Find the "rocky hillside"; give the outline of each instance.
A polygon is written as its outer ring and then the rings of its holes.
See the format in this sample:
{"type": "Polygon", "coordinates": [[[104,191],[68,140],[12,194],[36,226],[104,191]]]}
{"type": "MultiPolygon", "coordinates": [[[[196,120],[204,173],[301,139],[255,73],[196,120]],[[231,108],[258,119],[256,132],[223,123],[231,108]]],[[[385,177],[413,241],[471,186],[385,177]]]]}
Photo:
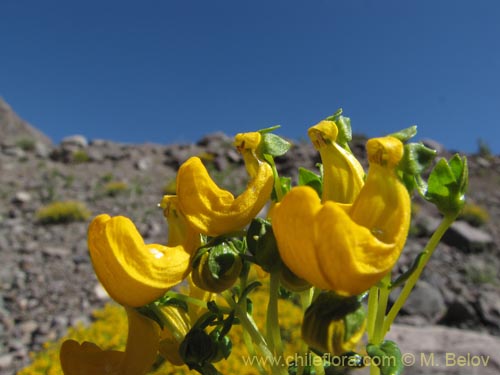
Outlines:
{"type": "MultiPolygon", "coordinates": [[[[126,215],[133,219],[147,242],[165,241],[167,233],[162,214],[157,205],[165,190],[171,189],[177,167],[190,156],[198,155],[203,157],[213,178],[221,185],[237,193],[247,181],[242,160],[231,146],[231,137],[218,133],[208,135],[195,144],[173,145],[145,144],[140,145],[122,144],[105,140],[89,140],[81,136],[71,136],[54,146],[48,138],[23,121],[0,98],[0,251],[2,264],[0,268],[0,373],[10,374],[29,362],[28,351],[39,350],[43,342],[61,337],[68,327],[78,322],[88,322],[91,311],[103,305],[107,300],[94,275],[87,252],[86,235],[88,221],[63,224],[42,224],[36,214],[40,208],[54,201],[76,200],[85,204],[93,215],[103,213],[126,215]]],[[[470,186],[469,201],[479,207],[481,215],[488,214],[484,224],[474,222],[474,215],[456,223],[446,236],[424,274],[423,278],[399,320],[412,325],[438,324],[481,331],[495,336],[500,334],[499,246],[500,242],[500,192],[496,187],[500,182],[500,158],[485,154],[469,155],[470,171],[470,186]]],[[[425,244],[440,216],[420,199],[415,199],[415,214],[410,239],[399,264],[399,271],[404,270],[425,244]]],[[[299,165],[313,170],[319,156],[309,144],[296,143],[286,156],[278,160],[278,167],[283,173],[295,176],[299,165]]],[[[357,137],[352,148],[360,157],[364,157],[364,137],[357,137]]],[[[442,146],[434,144],[443,156],[451,155],[442,146]]]]}

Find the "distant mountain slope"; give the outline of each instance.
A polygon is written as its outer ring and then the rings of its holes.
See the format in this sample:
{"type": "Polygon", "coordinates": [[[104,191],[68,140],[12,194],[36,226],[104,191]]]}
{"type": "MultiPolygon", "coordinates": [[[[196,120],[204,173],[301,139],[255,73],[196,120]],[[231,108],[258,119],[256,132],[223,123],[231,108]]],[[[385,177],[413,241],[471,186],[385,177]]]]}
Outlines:
{"type": "Polygon", "coordinates": [[[50,138],[23,120],[16,114],[5,100],[0,96],[0,144],[9,145],[15,144],[22,140],[31,140],[42,143],[48,146],[52,145],[50,138]]]}

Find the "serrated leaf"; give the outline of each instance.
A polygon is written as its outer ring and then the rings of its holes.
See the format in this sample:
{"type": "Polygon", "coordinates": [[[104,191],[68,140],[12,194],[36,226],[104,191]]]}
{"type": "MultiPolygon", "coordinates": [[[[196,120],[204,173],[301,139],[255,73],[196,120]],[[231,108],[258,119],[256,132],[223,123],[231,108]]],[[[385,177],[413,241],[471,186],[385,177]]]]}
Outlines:
{"type": "Polygon", "coordinates": [[[468,170],[466,158],[456,155],[448,162],[444,159],[439,160],[429,176],[427,192],[424,197],[431,202],[435,204],[442,214],[447,215],[457,215],[463,207],[465,200],[465,195],[468,183],[468,170]]]}
{"type": "Polygon", "coordinates": [[[414,125],[407,128],[401,130],[397,132],[388,135],[400,140],[402,143],[406,142],[417,134],[417,127],[418,126],[414,125]]]}
{"type": "Polygon", "coordinates": [[[397,168],[408,174],[413,175],[419,175],[432,165],[431,164],[437,155],[436,151],[431,149],[420,143],[410,143],[405,145],[404,149],[404,153],[403,157],[397,168]]]}
{"type": "Polygon", "coordinates": [[[274,157],[281,156],[283,155],[290,149],[291,145],[289,142],[275,134],[269,133],[262,134],[262,138],[260,146],[260,151],[262,154],[266,154],[270,155],[274,157]]]}
{"type": "Polygon", "coordinates": [[[380,375],[398,375],[402,374],[404,367],[401,357],[401,352],[396,343],[389,340],[385,340],[379,345],[368,344],[366,347],[366,350],[371,360],[372,365],[376,365],[380,370],[380,375]]]}

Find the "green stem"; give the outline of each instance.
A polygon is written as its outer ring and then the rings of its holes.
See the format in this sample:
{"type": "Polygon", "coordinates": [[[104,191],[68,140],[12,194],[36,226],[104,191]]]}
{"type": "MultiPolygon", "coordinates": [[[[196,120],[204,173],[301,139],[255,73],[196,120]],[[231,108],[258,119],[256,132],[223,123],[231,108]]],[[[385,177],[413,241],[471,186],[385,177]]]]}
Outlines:
{"type": "Polygon", "coordinates": [[[279,274],[276,272],[271,272],[270,277],[270,281],[269,300],[266,320],[266,324],[268,341],[270,345],[270,349],[275,352],[276,356],[281,358],[283,355],[283,346],[280,329],[278,315],[278,305],[279,283],[279,274]]]}
{"type": "MultiPolygon", "coordinates": [[[[257,358],[257,354],[255,350],[255,347],[251,338],[247,330],[243,330],[243,340],[247,348],[249,355],[253,358],[257,358]]],[[[266,371],[262,366],[260,362],[261,361],[254,361],[254,366],[256,366],[258,370],[261,375],[266,375],[266,371]]]]}
{"type": "Polygon", "coordinates": [[[445,216],[425,247],[423,256],[415,272],[410,276],[394,304],[385,319],[382,332],[382,338],[388,332],[395,318],[406,301],[425,267],[444,234],[454,221],[456,217],[454,216],[445,216]]]}
{"type": "MultiPolygon", "coordinates": [[[[303,316],[305,312],[312,302],[314,291],[313,287],[299,293],[303,316]]],[[[304,340],[301,340],[301,346],[300,354],[302,358],[301,362],[297,364],[297,375],[302,375],[304,371],[305,367],[306,360],[309,352],[307,343],[304,342],[304,340]]]]}
{"type": "Polygon", "coordinates": [[[368,302],[367,325],[367,330],[368,340],[370,343],[373,339],[373,336],[378,305],[378,296],[379,290],[377,286],[373,286],[369,292],[368,302]]]}
{"type": "Polygon", "coordinates": [[[272,169],[274,178],[274,186],[276,194],[277,200],[279,202],[281,201],[284,195],[282,190],[281,183],[277,169],[275,164],[274,159],[271,155],[265,155],[265,159],[270,165],[272,169]]]}
{"type": "Polygon", "coordinates": [[[377,311],[374,325],[373,330],[373,334],[371,343],[377,345],[381,343],[386,333],[383,331],[385,314],[386,314],[387,306],[389,298],[390,291],[389,287],[391,275],[389,274],[384,277],[381,282],[382,286],[378,288],[379,290],[377,311]]]}
{"type": "MultiPolygon", "coordinates": [[[[313,360],[313,366],[315,370],[317,375],[325,375],[325,372],[323,364],[321,365],[319,365],[319,361],[313,360]]],[[[314,353],[313,356],[316,356],[314,353]]]]}
{"type": "Polygon", "coordinates": [[[280,363],[274,358],[273,354],[269,349],[265,340],[252,318],[248,315],[247,311],[234,301],[231,295],[226,291],[221,293],[227,302],[235,311],[236,316],[238,317],[244,330],[247,331],[253,341],[257,346],[262,354],[266,358],[266,362],[271,365],[272,374],[281,375],[288,375],[287,367],[282,367],[280,363]]]}

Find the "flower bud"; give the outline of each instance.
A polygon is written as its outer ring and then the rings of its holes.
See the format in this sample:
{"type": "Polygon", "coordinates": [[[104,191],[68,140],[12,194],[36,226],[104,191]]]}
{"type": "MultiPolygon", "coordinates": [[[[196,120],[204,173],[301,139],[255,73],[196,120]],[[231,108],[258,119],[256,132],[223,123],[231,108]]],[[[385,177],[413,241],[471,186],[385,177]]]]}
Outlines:
{"type": "Polygon", "coordinates": [[[331,292],[321,293],[306,311],[302,326],[302,336],[305,342],[312,348],[318,351],[336,356],[349,352],[354,351],[365,330],[366,322],[366,313],[357,296],[347,297],[348,298],[341,297],[331,292]]]}
{"type": "Polygon", "coordinates": [[[204,290],[215,293],[219,293],[231,287],[235,282],[239,276],[242,269],[242,261],[240,255],[233,245],[227,242],[223,242],[214,246],[204,253],[194,262],[193,266],[192,279],[195,285],[204,290]]]}
{"type": "Polygon", "coordinates": [[[249,251],[254,255],[255,263],[261,267],[264,271],[269,272],[276,269],[280,266],[281,262],[274,235],[270,222],[260,218],[255,218],[251,223],[247,232],[246,238],[249,251]]]}

